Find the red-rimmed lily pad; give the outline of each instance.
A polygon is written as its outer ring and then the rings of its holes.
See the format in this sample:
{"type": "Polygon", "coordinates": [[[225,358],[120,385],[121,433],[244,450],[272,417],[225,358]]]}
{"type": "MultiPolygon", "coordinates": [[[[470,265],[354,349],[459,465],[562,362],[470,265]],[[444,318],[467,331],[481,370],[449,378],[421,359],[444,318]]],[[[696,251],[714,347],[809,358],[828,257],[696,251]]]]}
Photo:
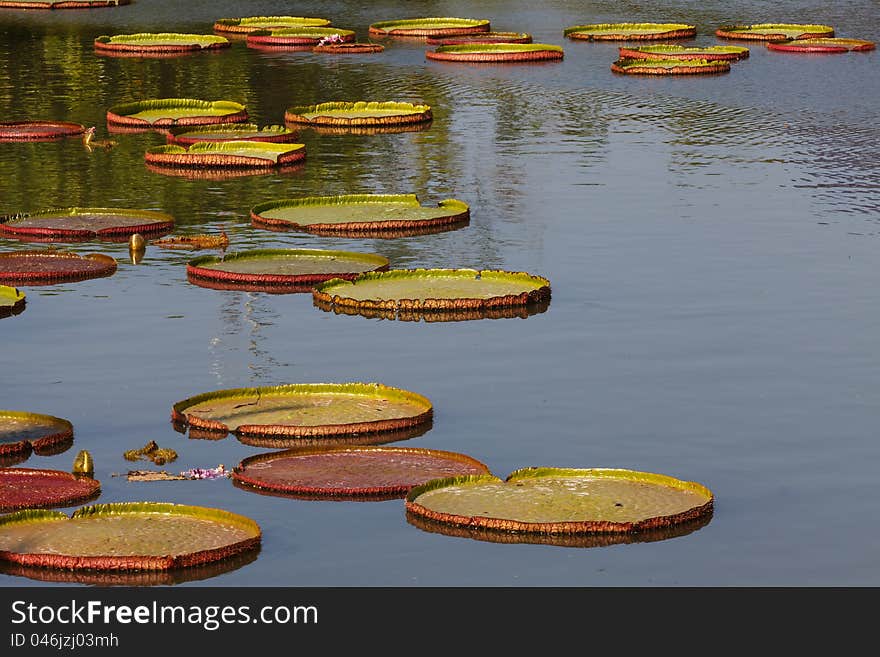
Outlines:
{"type": "Polygon", "coordinates": [[[658,44],[635,47],[619,47],[619,55],[620,59],[702,59],[711,61],[718,60],[739,60],[749,57],[749,48],[740,46],[720,45],[714,45],[702,47],[688,47],[672,44],[658,44]]]}
{"type": "Polygon", "coordinates": [[[354,42],[356,37],[355,31],[328,27],[292,27],[279,29],[253,31],[247,34],[246,43],[248,47],[257,48],[283,49],[292,47],[298,49],[312,50],[322,40],[329,37],[334,37],[344,42],[354,42]]]}
{"type": "Polygon", "coordinates": [[[485,43],[481,44],[448,45],[440,46],[433,50],[426,51],[426,57],[433,60],[448,61],[483,62],[516,62],[558,60],[563,59],[564,55],[563,49],[559,46],[541,43],[485,43]]]}
{"type": "Polygon", "coordinates": [[[44,9],[71,9],[94,8],[126,5],[130,4],[131,0],[0,0],[0,8],[44,9]]]}
{"type": "Polygon", "coordinates": [[[252,17],[228,18],[222,18],[215,21],[213,25],[214,31],[225,33],[246,34],[254,31],[302,27],[325,27],[331,24],[330,20],[318,17],[270,16],[250,16],[252,17]]]}
{"type": "Polygon", "coordinates": [[[305,143],[281,143],[246,140],[230,140],[228,141],[209,141],[197,142],[187,146],[168,144],[150,148],[145,151],[145,161],[150,164],[165,167],[202,168],[233,168],[262,169],[289,166],[298,163],[306,157],[305,143]]]}
{"type": "Polygon", "coordinates": [[[386,126],[427,122],[433,119],[431,106],[424,104],[416,104],[405,102],[358,101],[354,102],[328,102],[305,106],[288,107],[285,112],[285,122],[308,125],[345,127],[354,126],[386,126]]]}
{"type": "Polygon", "coordinates": [[[567,38],[577,40],[602,41],[622,41],[676,39],[694,37],[696,33],[696,25],[680,23],[652,23],[609,23],[576,25],[564,29],[563,34],[567,38]]]}
{"type": "Polygon", "coordinates": [[[729,72],[731,67],[730,62],[726,60],[684,59],[655,59],[621,58],[611,64],[611,70],[616,73],[635,75],[703,75],[729,72]]]}
{"type": "Polygon", "coordinates": [[[383,52],[385,48],[382,44],[363,42],[356,42],[331,43],[320,43],[312,48],[312,52],[318,53],[335,54],[355,54],[376,53],[383,52]]]}
{"type": "Polygon", "coordinates": [[[309,438],[315,440],[364,434],[380,434],[415,428],[432,421],[433,409],[430,400],[413,392],[376,383],[336,383],[291,384],[268,387],[230,389],[205,393],[180,401],[172,407],[171,422],[199,430],[259,439],[309,438]]]}
{"type": "Polygon", "coordinates": [[[47,209],[40,211],[0,217],[0,236],[30,241],[83,241],[97,238],[112,241],[125,241],[134,233],[155,235],[167,232],[174,228],[174,218],[170,215],[159,211],[119,208],[86,208],[71,207],[47,209]]]}
{"type": "Polygon", "coordinates": [[[262,249],[216,256],[203,256],[190,261],[187,266],[187,277],[193,283],[208,288],[272,292],[301,292],[310,291],[314,284],[333,278],[351,279],[364,272],[388,270],[389,261],[386,257],[374,254],[318,249],[262,249]]]}
{"type": "Polygon", "coordinates": [[[552,535],[573,536],[596,534],[629,534],[672,527],[704,518],[713,512],[714,495],[708,488],[696,482],[680,480],[666,475],[621,469],[598,468],[582,469],[544,467],[519,469],[503,480],[490,475],[466,476],[434,480],[414,488],[406,495],[406,513],[439,524],[530,536],[552,535]]]}
{"type": "Polygon", "coordinates": [[[88,477],[83,477],[59,470],[23,468],[0,468],[0,512],[4,513],[17,510],[71,506],[92,500],[99,496],[101,488],[99,481],[88,477]]]}
{"type": "Polygon", "coordinates": [[[181,128],[171,129],[167,132],[166,139],[168,143],[186,146],[201,142],[236,141],[248,140],[275,143],[288,143],[295,142],[298,136],[298,132],[282,125],[269,125],[261,127],[251,123],[237,123],[233,124],[206,126],[195,128],[181,128]]]}
{"type": "Polygon", "coordinates": [[[469,221],[469,205],[455,198],[441,201],[434,207],[422,206],[415,194],[386,195],[376,194],[309,197],[276,200],[255,205],[250,211],[251,221],[256,226],[276,230],[296,230],[323,235],[342,235],[356,237],[404,236],[436,232],[466,225],[469,221]]]}
{"type": "Polygon", "coordinates": [[[418,18],[375,22],[368,27],[369,35],[383,37],[412,37],[449,36],[487,32],[491,30],[490,20],[486,19],[476,19],[449,17],[427,17],[418,18]]]}
{"type": "Polygon", "coordinates": [[[49,141],[71,136],[78,136],[84,134],[85,126],[79,123],[64,121],[32,120],[34,121],[25,121],[0,122],[0,141],[49,141]]]}
{"type": "Polygon", "coordinates": [[[201,565],[222,560],[256,548],[261,544],[261,530],[257,523],[250,518],[220,509],[158,502],[128,502],[93,505],[79,508],[70,517],[61,512],[32,510],[20,511],[0,518],[0,560],[23,565],[72,570],[115,571],[157,571],[201,565]]]}
{"type": "Polygon", "coordinates": [[[245,105],[232,101],[224,100],[212,101],[182,98],[161,98],[118,104],[108,109],[106,115],[108,124],[125,128],[134,128],[147,129],[164,127],[221,124],[245,122],[249,118],[245,105]]]}
{"type": "Polygon", "coordinates": [[[100,54],[111,55],[117,53],[142,53],[146,54],[159,53],[182,53],[221,49],[230,47],[231,43],[227,38],[215,35],[161,32],[159,33],[141,33],[110,35],[102,35],[94,39],[94,49],[100,54]]]}
{"type": "Polygon", "coordinates": [[[834,37],[834,28],[828,25],[814,24],[764,23],[757,24],[729,25],[721,26],[715,30],[715,35],[722,38],[732,39],[766,41],[786,41],[796,39],[834,37]]]}
{"type": "Polygon", "coordinates": [[[229,244],[229,238],[225,231],[218,234],[210,234],[206,233],[200,234],[170,236],[151,241],[150,244],[163,248],[174,249],[188,249],[192,250],[201,249],[226,249],[229,244]]]}
{"type": "Polygon", "coordinates": [[[26,295],[15,287],[11,286],[0,285],[0,318],[17,314],[23,311],[26,304],[26,295]]]}
{"type": "Polygon", "coordinates": [[[33,451],[39,454],[54,454],[69,448],[73,441],[73,426],[68,420],[50,415],[29,412],[9,410],[0,410],[0,456],[28,455],[33,451]]]}
{"type": "Polygon", "coordinates": [[[158,174],[192,180],[223,181],[243,177],[248,177],[273,174],[275,175],[299,172],[305,168],[303,163],[299,162],[292,165],[280,167],[248,168],[212,168],[157,165],[146,162],[145,167],[150,171],[158,174]]]}
{"type": "Polygon", "coordinates": [[[63,282],[71,282],[112,275],[116,271],[117,261],[110,256],[97,253],[82,255],[70,252],[54,250],[39,251],[7,252],[0,253],[0,284],[4,283],[16,285],[45,285],[63,282]]]}
{"type": "Polygon", "coordinates": [[[808,53],[840,53],[853,51],[862,52],[876,49],[876,42],[862,39],[828,37],[830,38],[813,38],[795,39],[787,41],[767,43],[766,47],[771,50],[785,52],[808,53]]]}
{"type": "Polygon", "coordinates": [[[232,477],[235,484],[263,492],[295,497],[341,499],[390,499],[402,497],[414,487],[436,478],[470,475],[489,474],[488,466],[466,455],[442,450],[404,447],[348,446],[322,449],[296,449],[278,453],[252,456],[242,461],[233,471],[232,477]]]}
{"type": "Polygon", "coordinates": [[[521,32],[490,31],[486,32],[453,36],[427,36],[424,42],[428,45],[442,46],[447,45],[454,45],[502,43],[532,43],[532,34],[521,32]]]}

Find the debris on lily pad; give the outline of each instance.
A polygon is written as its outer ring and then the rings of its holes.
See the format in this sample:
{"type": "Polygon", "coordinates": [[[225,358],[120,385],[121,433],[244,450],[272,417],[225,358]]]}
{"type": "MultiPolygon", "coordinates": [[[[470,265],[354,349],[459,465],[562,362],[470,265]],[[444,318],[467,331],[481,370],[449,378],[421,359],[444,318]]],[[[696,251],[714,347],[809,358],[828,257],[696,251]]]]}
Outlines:
{"type": "MultiPolygon", "coordinates": [[[[146,482],[159,481],[204,480],[227,478],[231,476],[231,471],[227,470],[223,464],[219,464],[216,468],[192,468],[176,474],[169,473],[165,470],[129,470],[125,475],[128,481],[146,482]]],[[[122,476],[117,472],[112,476],[122,476]]]]}

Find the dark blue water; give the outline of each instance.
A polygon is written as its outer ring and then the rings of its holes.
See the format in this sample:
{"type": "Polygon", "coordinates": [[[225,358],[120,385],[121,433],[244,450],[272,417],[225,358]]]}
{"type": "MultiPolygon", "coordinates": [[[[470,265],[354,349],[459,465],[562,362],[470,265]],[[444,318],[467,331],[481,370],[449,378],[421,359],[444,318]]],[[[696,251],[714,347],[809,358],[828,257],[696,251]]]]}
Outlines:
{"type": "MultiPolygon", "coordinates": [[[[251,562],[178,586],[529,586],[878,585],[880,364],[877,268],[880,249],[880,90],[877,52],[795,56],[749,42],[750,57],[720,76],[618,76],[609,71],[619,44],[568,41],[561,31],[574,24],[643,21],[696,23],[699,35],[687,45],[725,44],[712,33],[722,23],[829,23],[840,37],[880,39],[876,2],[622,2],[378,2],[361,9],[339,1],[298,5],[296,14],[327,17],[365,40],[371,22],[421,16],[490,18],[494,30],[531,32],[535,41],[564,46],[565,60],[538,64],[458,64],[426,60],[421,42],[387,42],[383,54],[341,57],[305,53],[259,52],[237,42],[227,51],[164,60],[96,56],[91,43],[99,35],[165,31],[209,33],[216,18],[279,14],[276,3],[190,2],[139,0],[128,6],[78,11],[0,10],[0,121],[51,119],[92,124],[107,139],[106,110],[117,103],[160,96],[244,102],[257,124],[281,123],[286,107],[335,100],[392,100],[429,103],[435,118],[425,131],[382,135],[300,135],[309,155],[301,170],[221,180],[190,179],[153,173],[143,165],[143,150],[165,142],[155,133],[115,135],[116,148],[88,152],[78,140],[0,145],[0,214],[63,206],[156,208],[174,215],[179,233],[228,232],[232,249],[300,247],[380,252],[396,267],[473,267],[525,271],[549,278],[553,296],[547,311],[525,318],[433,323],[378,320],[321,312],[308,294],[280,295],[204,289],[186,281],[185,264],[198,253],[148,248],[142,262],[133,265],[125,244],[94,242],[61,246],[115,256],[120,266],[112,277],[40,287],[21,285],[28,302],[22,314],[0,320],[0,408],[52,414],[74,423],[75,445],[59,456],[32,456],[23,466],[68,469],[79,448],[92,452],[103,491],[99,502],[153,500],[221,507],[256,519],[263,531],[262,550],[251,562]],[[435,404],[432,430],[399,445],[459,451],[483,461],[499,478],[527,466],[630,468],[701,482],[715,493],[715,513],[708,524],[682,537],[597,547],[503,544],[425,532],[406,522],[403,502],[317,502],[258,495],[219,481],[128,482],[123,452],[153,440],[180,453],[168,470],[235,464],[260,450],[235,440],[194,441],[172,430],[168,417],[174,402],[214,389],[326,381],[376,381],[422,393],[435,404]],[[426,205],[454,197],[471,204],[471,224],[448,233],[383,240],[268,232],[250,226],[249,207],[277,198],[348,193],[415,193],[426,205]]],[[[34,576],[0,575],[2,586],[46,585],[34,576]]],[[[0,252],[35,248],[15,240],[0,239],[0,252]]]]}

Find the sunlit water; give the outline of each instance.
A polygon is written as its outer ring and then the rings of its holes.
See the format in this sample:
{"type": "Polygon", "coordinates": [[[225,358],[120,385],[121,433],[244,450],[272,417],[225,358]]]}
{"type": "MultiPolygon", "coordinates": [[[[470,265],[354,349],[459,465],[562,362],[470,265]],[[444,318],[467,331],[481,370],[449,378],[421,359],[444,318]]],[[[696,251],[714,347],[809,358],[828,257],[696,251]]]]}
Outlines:
{"type": "MultiPolygon", "coordinates": [[[[0,145],[0,214],[73,206],[154,209],[174,215],[178,233],[228,232],[231,251],[259,248],[321,248],[379,253],[396,268],[468,267],[529,272],[550,279],[553,299],[545,312],[521,318],[425,323],[339,315],[314,308],[311,295],[212,290],[187,282],[186,262],[200,253],[149,248],[140,264],[132,264],[125,243],[91,242],[61,246],[116,256],[119,270],[111,277],[47,286],[28,286],[25,312],[0,320],[0,407],[60,416],[74,423],[75,444],[61,455],[31,457],[23,466],[69,470],[79,448],[91,451],[103,490],[99,502],[152,500],[220,507],[255,519],[264,532],[257,559],[179,586],[429,586],[878,585],[880,364],[877,268],[880,245],[880,90],[877,51],[816,56],[773,52],[751,41],[749,57],[721,76],[620,76],[609,71],[619,44],[566,41],[565,26],[606,22],[688,22],[699,28],[689,45],[731,44],[713,35],[720,24],[770,22],[829,23],[841,37],[880,39],[877,3],[867,0],[829,3],[777,2],[503,2],[307,2],[296,13],[327,18],[365,40],[371,22],[421,16],[489,17],[493,30],[530,32],[536,41],[564,46],[564,60],[531,64],[465,64],[426,60],[424,43],[386,41],[384,53],[343,56],[253,50],[238,41],[225,51],[159,59],[106,57],[93,52],[99,35],[167,31],[209,33],[216,18],[278,14],[278,3],[194,2],[136,0],[129,6],[73,11],[0,10],[0,121],[54,119],[98,126],[97,138],[117,140],[115,148],[86,150],[79,139],[0,145]],[[173,430],[168,418],[174,402],[215,389],[295,383],[374,381],[424,394],[435,404],[433,428],[405,444],[467,453],[500,477],[527,466],[630,468],[700,482],[716,495],[712,521],[675,539],[597,547],[503,544],[426,532],[405,521],[403,501],[323,502],[257,495],[224,480],[127,482],[123,452],[153,441],[180,454],[165,470],[234,465],[261,450],[235,440],[192,440],[173,430]],[[259,125],[282,123],[285,108],[333,100],[391,100],[431,104],[435,120],[423,131],[376,135],[319,134],[303,129],[306,163],[291,171],[216,180],[162,175],[144,167],[143,152],[165,141],[158,133],[108,134],[104,113],[114,104],[164,96],[240,101],[259,125]],[[470,224],[444,233],[391,239],[360,239],[273,232],[252,227],[247,213],[255,204],[279,198],[355,193],[416,194],[425,205],[453,197],[471,205],[470,224]]],[[[0,575],[3,586],[45,585],[35,577],[0,575]]],[[[0,238],[0,252],[40,247],[0,238]]]]}

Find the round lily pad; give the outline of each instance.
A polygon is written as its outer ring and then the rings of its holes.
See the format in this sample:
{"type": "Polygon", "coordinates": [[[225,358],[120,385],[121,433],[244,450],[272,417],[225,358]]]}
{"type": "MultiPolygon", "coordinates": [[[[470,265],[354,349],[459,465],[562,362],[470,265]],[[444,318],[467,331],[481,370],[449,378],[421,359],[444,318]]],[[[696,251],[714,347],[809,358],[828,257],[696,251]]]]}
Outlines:
{"type": "Polygon", "coordinates": [[[296,106],[288,108],[285,112],[285,121],[300,124],[325,126],[383,126],[427,122],[433,119],[430,105],[401,102],[376,102],[358,101],[356,102],[328,102],[305,106],[296,106]]]}
{"type": "Polygon", "coordinates": [[[94,39],[94,48],[99,54],[130,53],[182,53],[195,51],[216,50],[231,47],[231,42],[223,36],[211,35],[161,32],[163,33],[142,33],[111,35],[103,35],[94,39]]]}
{"type": "Polygon", "coordinates": [[[298,449],[277,453],[253,456],[242,461],[234,470],[232,476],[234,483],[263,492],[311,498],[354,499],[390,499],[403,497],[413,487],[436,478],[490,473],[486,465],[466,455],[442,450],[399,447],[349,446],[326,449],[298,449]]]}
{"type": "Polygon", "coordinates": [[[784,41],[796,39],[834,37],[834,27],[818,24],[761,23],[748,25],[725,25],[716,29],[715,35],[721,38],[766,41],[784,41]]]}
{"type": "Polygon", "coordinates": [[[0,0],[0,8],[45,9],[73,9],[106,7],[124,5],[130,4],[131,0],[0,0]]]}
{"type": "MultiPolygon", "coordinates": [[[[0,468],[0,512],[5,513],[16,510],[70,506],[95,499],[100,493],[100,482],[91,478],[78,476],[64,471],[44,469],[18,468],[0,468]]],[[[0,525],[0,534],[2,534],[2,525],[0,525]]]]}
{"type": "Polygon", "coordinates": [[[603,533],[632,533],[674,526],[712,514],[714,497],[711,491],[699,483],[679,480],[665,475],[620,469],[525,468],[514,472],[504,480],[488,475],[454,477],[434,480],[412,489],[406,496],[406,512],[437,523],[495,531],[530,534],[575,535],[603,533]]]}
{"type": "Polygon", "coordinates": [[[324,27],[288,27],[288,28],[252,31],[247,35],[246,40],[248,47],[273,48],[281,48],[294,47],[301,48],[306,46],[309,51],[323,39],[332,36],[337,37],[344,42],[355,42],[356,33],[352,30],[324,27]]]}
{"type": "Polygon", "coordinates": [[[620,59],[702,59],[710,61],[719,60],[737,60],[747,58],[749,54],[749,48],[740,46],[716,45],[701,47],[688,47],[671,44],[658,44],[635,47],[619,47],[619,55],[620,59]]]}
{"type": "Polygon", "coordinates": [[[301,171],[304,167],[302,161],[290,165],[274,167],[224,168],[186,167],[178,165],[170,166],[153,164],[147,161],[144,166],[150,171],[158,174],[192,180],[224,181],[236,178],[275,174],[283,174],[301,171]]]}
{"type": "Polygon", "coordinates": [[[39,285],[83,280],[111,275],[116,271],[117,263],[115,259],[103,254],[90,254],[83,256],[70,252],[51,250],[44,251],[16,252],[0,252],[0,283],[39,285]]]}
{"type": "Polygon", "coordinates": [[[44,121],[36,120],[29,121],[0,122],[0,141],[47,141],[70,136],[78,136],[84,134],[85,126],[79,123],[63,121],[44,121]]]}
{"type": "Polygon", "coordinates": [[[317,383],[313,384],[292,384],[269,387],[230,389],[206,393],[183,400],[173,406],[171,418],[176,425],[224,434],[230,432],[238,437],[267,438],[318,438],[378,434],[417,427],[431,421],[433,414],[432,404],[427,398],[412,392],[375,383],[317,383]]]}
{"type": "Polygon", "coordinates": [[[297,292],[310,291],[313,284],[334,278],[351,279],[363,272],[388,270],[388,258],[379,255],[342,251],[311,249],[264,249],[216,256],[203,256],[190,261],[187,266],[187,278],[195,284],[216,289],[242,289],[250,291],[283,292],[297,292]]]}
{"type": "Polygon", "coordinates": [[[436,207],[422,206],[415,194],[383,195],[373,194],[309,197],[270,201],[256,205],[249,211],[253,225],[274,230],[298,230],[320,235],[373,236],[395,236],[431,233],[467,224],[469,220],[469,205],[453,198],[439,202],[436,207]]]}
{"type": "Polygon", "coordinates": [[[305,158],[305,144],[279,143],[245,140],[207,141],[197,142],[187,146],[168,144],[150,148],[145,151],[145,161],[153,165],[190,168],[270,168],[288,166],[299,162],[305,158]]]}
{"type": "Polygon", "coordinates": [[[0,317],[5,317],[17,314],[23,311],[26,303],[26,295],[15,287],[10,286],[0,285],[0,317]]]}
{"type": "Polygon", "coordinates": [[[513,43],[479,43],[473,44],[440,46],[433,50],[427,50],[426,55],[427,59],[447,61],[486,62],[517,62],[532,61],[561,60],[564,55],[563,50],[560,46],[540,43],[527,43],[523,44],[513,43]]]}
{"type": "Polygon", "coordinates": [[[468,34],[491,31],[490,21],[486,19],[473,19],[449,17],[428,17],[410,19],[383,21],[374,23],[369,26],[369,34],[373,36],[409,37],[448,36],[468,34]]]}
{"type": "Polygon", "coordinates": [[[174,226],[174,218],[170,215],[159,211],[116,208],[85,208],[71,207],[49,209],[41,211],[0,217],[0,236],[33,241],[51,241],[55,240],[80,241],[98,238],[113,241],[126,241],[133,233],[156,234],[172,230],[174,226]]]}
{"type": "Polygon", "coordinates": [[[26,455],[33,451],[39,454],[55,453],[58,447],[68,448],[73,441],[73,426],[68,420],[50,415],[12,410],[0,410],[0,456],[19,454],[26,455]]]}
{"type": "Polygon", "coordinates": [[[245,106],[237,102],[221,100],[214,101],[180,98],[162,98],[120,104],[112,107],[106,112],[107,124],[127,127],[144,128],[235,123],[247,121],[248,115],[245,106]]]}
{"type": "Polygon", "coordinates": [[[271,16],[254,16],[250,17],[230,18],[219,18],[213,25],[214,32],[245,34],[255,31],[312,26],[316,27],[330,26],[331,21],[327,19],[316,17],[271,16]]]}
{"type": "Polygon", "coordinates": [[[725,73],[730,71],[730,62],[726,60],[684,59],[658,59],[622,58],[611,63],[611,69],[614,73],[644,75],[691,75],[725,73]]]}
{"type": "Polygon", "coordinates": [[[20,511],[0,518],[0,559],[21,565],[74,570],[123,571],[163,570],[200,565],[221,560],[259,547],[261,539],[261,529],[252,519],[220,509],[156,502],[131,502],[92,505],[78,509],[70,517],[61,512],[32,510],[20,511]]]}
{"type": "Polygon", "coordinates": [[[548,279],[522,272],[464,269],[413,269],[361,274],[350,281],[333,279],[316,285],[313,291],[314,302],[358,310],[385,310],[431,312],[437,311],[477,310],[531,305],[550,300],[551,291],[548,279]]]}
{"type": "Polygon", "coordinates": [[[876,49],[875,42],[861,39],[828,37],[830,38],[807,38],[778,42],[767,42],[767,48],[775,51],[805,53],[839,53],[853,51],[867,51],[876,49]]]}
{"type": "Polygon", "coordinates": [[[236,141],[249,140],[274,143],[288,143],[295,142],[298,136],[296,131],[281,125],[270,125],[262,127],[251,123],[238,123],[234,124],[204,126],[193,128],[184,128],[170,129],[166,135],[168,143],[187,146],[200,142],[218,141],[236,141]]]}
{"type": "Polygon", "coordinates": [[[569,39],[599,41],[597,40],[620,41],[672,39],[692,37],[696,35],[696,26],[682,23],[603,23],[571,26],[563,30],[563,35],[569,39]]]}
{"type": "Polygon", "coordinates": [[[353,54],[376,53],[383,52],[385,48],[382,44],[363,42],[353,42],[333,43],[320,44],[320,42],[312,48],[312,52],[318,53],[337,54],[353,54]]]}
{"type": "Polygon", "coordinates": [[[493,31],[486,32],[453,36],[427,36],[424,42],[428,45],[442,46],[447,45],[454,45],[502,43],[532,43],[532,35],[528,33],[516,32],[493,31]]]}

